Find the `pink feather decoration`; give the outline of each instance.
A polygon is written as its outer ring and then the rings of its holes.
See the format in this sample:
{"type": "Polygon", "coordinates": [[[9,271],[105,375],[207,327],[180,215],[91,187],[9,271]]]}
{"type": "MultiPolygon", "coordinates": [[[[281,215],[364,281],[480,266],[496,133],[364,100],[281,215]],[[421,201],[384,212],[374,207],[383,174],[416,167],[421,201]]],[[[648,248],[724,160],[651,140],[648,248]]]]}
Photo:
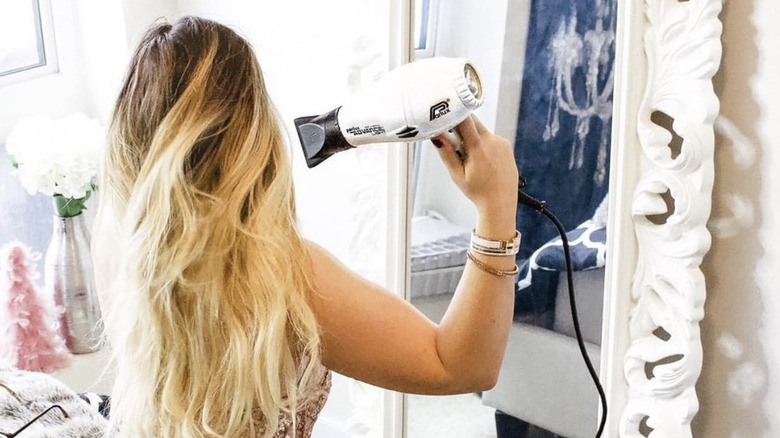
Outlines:
{"type": "Polygon", "coordinates": [[[64,341],[58,333],[56,325],[57,320],[52,308],[43,299],[33,281],[39,277],[34,263],[40,256],[34,255],[30,249],[20,242],[13,242],[0,249],[0,361],[6,361],[10,366],[29,371],[41,371],[49,373],[68,366],[71,358],[64,341]]]}

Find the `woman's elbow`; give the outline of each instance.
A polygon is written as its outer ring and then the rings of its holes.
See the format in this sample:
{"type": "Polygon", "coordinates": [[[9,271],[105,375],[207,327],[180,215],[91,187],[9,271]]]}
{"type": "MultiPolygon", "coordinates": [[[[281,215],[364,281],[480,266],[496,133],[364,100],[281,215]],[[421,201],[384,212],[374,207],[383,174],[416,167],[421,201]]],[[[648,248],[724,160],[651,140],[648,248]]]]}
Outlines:
{"type": "Polygon", "coordinates": [[[482,373],[484,374],[477,380],[477,384],[478,388],[474,391],[487,391],[495,387],[497,383],[499,374],[498,370],[487,373],[482,373]]]}
{"type": "Polygon", "coordinates": [[[447,387],[446,393],[449,395],[464,394],[491,390],[497,383],[499,374],[497,370],[482,370],[478,371],[473,371],[465,373],[458,378],[452,381],[447,387]]]}

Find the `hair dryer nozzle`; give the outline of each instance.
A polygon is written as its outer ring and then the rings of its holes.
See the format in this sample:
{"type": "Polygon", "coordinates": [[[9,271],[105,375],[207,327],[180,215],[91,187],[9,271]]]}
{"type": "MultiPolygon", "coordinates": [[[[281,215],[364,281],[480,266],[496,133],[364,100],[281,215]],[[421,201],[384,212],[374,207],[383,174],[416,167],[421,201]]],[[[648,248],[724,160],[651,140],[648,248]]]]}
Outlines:
{"type": "Polygon", "coordinates": [[[341,107],[339,107],[327,113],[317,116],[301,117],[294,120],[294,122],[307,164],[308,168],[313,168],[329,157],[334,154],[355,147],[348,143],[341,132],[338,122],[338,113],[341,107]]]}

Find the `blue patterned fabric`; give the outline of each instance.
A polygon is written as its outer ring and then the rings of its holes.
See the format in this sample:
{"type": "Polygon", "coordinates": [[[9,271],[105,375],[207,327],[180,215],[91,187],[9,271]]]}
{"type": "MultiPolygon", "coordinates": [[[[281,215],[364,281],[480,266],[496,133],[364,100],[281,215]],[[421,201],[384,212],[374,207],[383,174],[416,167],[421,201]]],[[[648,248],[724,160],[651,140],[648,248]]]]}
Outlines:
{"type": "MultiPolygon", "coordinates": [[[[597,225],[593,221],[588,220],[575,229],[566,233],[569,244],[573,270],[578,271],[601,268],[605,266],[606,245],[606,227],[597,225]]],[[[559,237],[544,245],[533,254],[530,265],[546,270],[563,272],[566,268],[562,241],[559,237]]]]}
{"type": "MultiPolygon", "coordinates": [[[[567,233],[572,261],[572,268],[574,272],[586,270],[604,268],[606,259],[606,226],[595,224],[592,220],[588,220],[575,229],[567,233]]],[[[559,237],[553,239],[537,250],[523,266],[518,277],[517,289],[521,290],[530,286],[539,270],[547,271],[562,272],[566,271],[562,241],[559,237]]]]}
{"type": "MultiPolygon", "coordinates": [[[[527,318],[536,318],[534,323],[543,327],[551,326],[556,293],[558,285],[559,274],[566,270],[562,240],[559,236],[550,240],[539,248],[522,264],[516,285],[515,298],[515,315],[523,315],[527,318]]],[[[605,196],[592,218],[584,222],[574,229],[566,233],[569,244],[573,271],[579,271],[602,268],[606,265],[606,227],[608,212],[608,198],[605,196]]]]}
{"type": "MultiPolygon", "coordinates": [[[[527,193],[546,202],[550,209],[558,216],[566,229],[570,230],[590,217],[608,190],[608,170],[611,128],[616,0],[532,0],[517,133],[515,141],[515,157],[521,173],[528,180],[527,193]]],[[[521,207],[517,213],[517,227],[523,234],[523,244],[517,262],[521,264],[542,245],[557,235],[555,228],[541,215],[530,209],[521,207]]]]}

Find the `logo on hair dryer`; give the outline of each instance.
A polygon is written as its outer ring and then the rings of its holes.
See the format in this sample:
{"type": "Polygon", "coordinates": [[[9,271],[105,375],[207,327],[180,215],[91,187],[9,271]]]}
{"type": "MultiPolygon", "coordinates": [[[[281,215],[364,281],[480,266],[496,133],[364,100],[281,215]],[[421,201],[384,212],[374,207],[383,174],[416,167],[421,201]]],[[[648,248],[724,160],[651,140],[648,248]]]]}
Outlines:
{"type": "Polygon", "coordinates": [[[395,142],[410,142],[428,139],[450,131],[483,104],[482,85],[477,71],[467,60],[459,58],[431,58],[405,65],[394,70],[371,86],[352,96],[341,106],[321,115],[298,118],[294,121],[308,167],[314,167],[335,153],[365,144],[395,142]]]}
{"type": "Polygon", "coordinates": [[[438,103],[434,105],[430,108],[430,121],[433,121],[449,113],[450,111],[448,102],[446,100],[438,103]]]}

